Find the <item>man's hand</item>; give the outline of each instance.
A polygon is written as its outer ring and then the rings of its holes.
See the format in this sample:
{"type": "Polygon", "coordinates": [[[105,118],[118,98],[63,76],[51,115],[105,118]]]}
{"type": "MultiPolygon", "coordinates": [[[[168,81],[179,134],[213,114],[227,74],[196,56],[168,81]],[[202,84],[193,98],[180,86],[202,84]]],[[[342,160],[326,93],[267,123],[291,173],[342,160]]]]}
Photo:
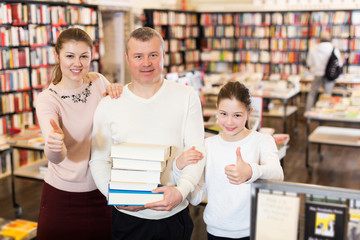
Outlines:
{"type": "Polygon", "coordinates": [[[51,152],[61,152],[63,148],[63,146],[64,134],[62,130],[55,121],[56,120],[50,119],[50,123],[53,129],[50,132],[47,139],[47,146],[51,152]]]}
{"type": "Polygon", "coordinates": [[[236,151],[237,159],[235,166],[234,164],[233,164],[225,166],[225,173],[231,184],[239,185],[240,184],[250,179],[252,175],[252,169],[250,165],[246,162],[243,159],[241,155],[240,148],[239,146],[236,151]]]}
{"type": "Polygon", "coordinates": [[[159,187],[152,191],[154,193],[163,193],[163,200],[151,203],[145,204],[145,208],[154,210],[159,211],[170,211],[180,204],[183,200],[182,193],[174,187],[166,186],[162,186],[164,187],[159,187]]]}

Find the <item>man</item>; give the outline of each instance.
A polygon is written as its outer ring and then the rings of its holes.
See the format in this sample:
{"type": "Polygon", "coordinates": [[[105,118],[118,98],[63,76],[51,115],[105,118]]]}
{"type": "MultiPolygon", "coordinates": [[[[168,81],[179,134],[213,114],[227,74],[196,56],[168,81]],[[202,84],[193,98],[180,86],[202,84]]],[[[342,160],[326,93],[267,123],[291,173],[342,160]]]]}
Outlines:
{"type": "Polygon", "coordinates": [[[192,88],[164,80],[162,76],[165,55],[163,38],[153,29],[144,26],[132,32],[127,40],[125,57],[131,73],[132,79],[130,83],[124,87],[123,93],[117,102],[105,97],[98,106],[94,118],[92,146],[92,154],[90,165],[93,177],[100,191],[107,197],[111,165],[110,150],[111,144],[119,142],[127,142],[171,145],[175,158],[184,156],[184,151],[191,155],[196,164],[185,167],[180,178],[175,181],[172,173],[173,157],[168,163],[161,177],[162,187],[157,188],[154,192],[163,192],[164,200],[142,206],[117,206],[113,210],[112,235],[113,239],[190,239],[193,226],[188,210],[187,194],[195,189],[204,168],[203,151],[204,131],[200,99],[192,88]]]}
{"type": "MultiPolygon", "coordinates": [[[[305,111],[310,111],[314,104],[315,103],[320,86],[323,86],[325,94],[331,94],[333,88],[335,84],[335,81],[329,81],[324,77],[327,64],[331,54],[334,47],[331,41],[331,37],[329,31],[323,31],[320,38],[320,42],[311,48],[308,54],[307,59],[307,64],[310,68],[313,73],[314,73],[315,77],[313,81],[309,92],[307,98],[305,111]]],[[[335,48],[334,54],[338,57],[340,66],[344,65],[343,64],[339,49],[335,48]]]]}

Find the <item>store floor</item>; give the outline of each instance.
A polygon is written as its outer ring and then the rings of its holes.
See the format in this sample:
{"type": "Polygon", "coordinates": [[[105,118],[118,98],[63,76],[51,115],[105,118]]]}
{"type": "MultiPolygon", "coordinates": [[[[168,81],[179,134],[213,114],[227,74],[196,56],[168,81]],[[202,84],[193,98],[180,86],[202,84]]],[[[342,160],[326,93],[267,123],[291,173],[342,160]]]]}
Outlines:
{"type": "MultiPolygon", "coordinates": [[[[322,146],[323,161],[319,162],[316,145],[310,145],[310,163],[313,167],[312,175],[308,175],[305,165],[305,137],[306,127],[304,118],[300,117],[298,124],[298,132],[292,130],[291,134],[290,145],[286,155],[284,165],[285,179],[286,181],[306,183],[355,189],[360,190],[359,182],[360,178],[360,149],[347,147],[327,146],[322,146]]],[[[22,207],[22,218],[35,221],[37,220],[42,184],[42,182],[17,178],[15,182],[16,186],[16,200],[22,207]]],[[[15,219],[15,208],[13,208],[11,194],[11,180],[9,176],[0,180],[0,217],[10,219],[15,219]]],[[[195,225],[192,240],[199,240],[206,239],[206,234],[205,225],[202,219],[203,206],[193,207],[191,205],[190,209],[195,225]]],[[[275,128],[277,133],[282,132],[282,122],[275,119],[265,119],[262,126],[271,126],[275,128]]],[[[316,126],[313,124],[312,129],[316,126]]],[[[294,129],[290,126],[289,129],[294,129]]],[[[357,127],[355,125],[350,127],[357,127]]]]}

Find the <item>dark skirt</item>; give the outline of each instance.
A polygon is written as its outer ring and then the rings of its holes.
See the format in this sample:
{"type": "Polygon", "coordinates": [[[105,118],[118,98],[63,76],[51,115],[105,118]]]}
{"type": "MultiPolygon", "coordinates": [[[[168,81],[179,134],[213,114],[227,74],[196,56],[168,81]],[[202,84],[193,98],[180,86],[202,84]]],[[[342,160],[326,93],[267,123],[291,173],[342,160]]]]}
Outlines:
{"type": "Polygon", "coordinates": [[[112,207],[107,205],[106,198],[97,190],[89,192],[68,192],[57,189],[46,183],[44,183],[38,222],[38,231],[36,239],[39,240],[65,240],[80,240],[84,239],[88,240],[111,239],[111,217],[112,207]]]}

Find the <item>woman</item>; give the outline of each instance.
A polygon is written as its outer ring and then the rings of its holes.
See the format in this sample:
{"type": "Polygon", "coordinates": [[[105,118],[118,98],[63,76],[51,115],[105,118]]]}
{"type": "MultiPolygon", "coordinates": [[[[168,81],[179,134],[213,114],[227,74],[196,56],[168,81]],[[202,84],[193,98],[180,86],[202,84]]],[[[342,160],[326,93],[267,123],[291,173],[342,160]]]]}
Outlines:
{"type": "Polygon", "coordinates": [[[111,239],[111,208],[107,206],[106,199],[97,189],[90,172],[89,165],[93,114],[105,91],[112,96],[119,96],[123,87],[118,84],[111,84],[101,74],[89,71],[91,60],[92,40],[85,31],[77,28],[69,28],[59,35],[54,52],[57,63],[54,69],[51,83],[48,88],[39,94],[36,104],[36,112],[45,142],[44,152],[49,162],[42,195],[38,224],[38,230],[37,239],[111,239]]]}

